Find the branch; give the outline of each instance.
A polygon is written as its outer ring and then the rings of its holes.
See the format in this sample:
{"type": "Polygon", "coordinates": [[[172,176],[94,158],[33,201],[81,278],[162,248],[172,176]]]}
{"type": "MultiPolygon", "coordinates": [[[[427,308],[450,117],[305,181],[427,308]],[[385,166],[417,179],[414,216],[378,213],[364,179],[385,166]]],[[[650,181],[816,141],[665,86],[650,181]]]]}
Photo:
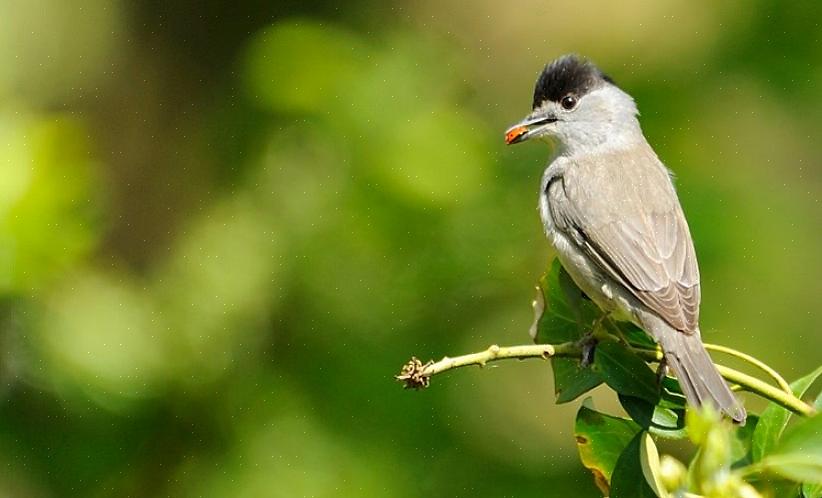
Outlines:
{"type": "Polygon", "coordinates": [[[460,356],[452,358],[446,357],[437,362],[430,361],[424,364],[417,357],[412,357],[403,367],[400,374],[396,375],[396,379],[404,383],[404,387],[417,389],[429,387],[431,376],[453,369],[471,365],[483,367],[486,363],[506,359],[525,359],[534,358],[547,359],[551,357],[580,357],[581,353],[580,347],[572,341],[555,345],[542,344],[505,347],[493,345],[484,351],[460,356]]]}
{"type": "MultiPolygon", "coordinates": [[[[776,403],[785,408],[803,416],[810,416],[815,413],[815,409],[791,393],[783,391],[768,384],[759,379],[736,370],[719,364],[715,364],[722,377],[729,381],[739,385],[745,390],[776,403]]],[[[664,354],[659,350],[652,350],[648,349],[632,348],[634,352],[647,361],[660,361],[664,354]]]]}
{"type": "Polygon", "coordinates": [[[787,381],[771,367],[757,359],[751,356],[733,349],[718,345],[705,343],[704,345],[707,350],[721,352],[736,357],[753,365],[769,375],[779,386],[784,392],[792,394],[793,392],[787,381]]]}
{"type": "MultiPolygon", "coordinates": [[[[430,361],[424,364],[415,357],[404,365],[401,372],[395,378],[403,383],[405,388],[424,388],[429,386],[431,376],[453,369],[473,365],[483,366],[490,362],[508,359],[518,359],[564,357],[581,358],[583,353],[579,343],[567,342],[554,345],[545,344],[504,347],[493,345],[484,351],[450,358],[446,357],[437,362],[430,361]]],[[[809,416],[815,413],[815,409],[792,394],[770,385],[754,377],[722,365],[716,365],[721,375],[727,380],[740,386],[745,390],[771,401],[800,415],[809,416]]],[[[663,358],[662,351],[642,348],[631,348],[635,353],[648,362],[658,362],[663,358]]]]}

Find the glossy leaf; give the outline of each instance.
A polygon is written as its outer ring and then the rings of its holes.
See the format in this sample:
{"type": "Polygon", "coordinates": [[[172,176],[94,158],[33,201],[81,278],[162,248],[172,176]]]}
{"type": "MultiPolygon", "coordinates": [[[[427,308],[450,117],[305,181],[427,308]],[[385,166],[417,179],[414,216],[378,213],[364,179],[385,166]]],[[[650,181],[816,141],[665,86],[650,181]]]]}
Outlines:
{"type": "Polygon", "coordinates": [[[590,367],[583,367],[578,360],[564,358],[554,358],[552,361],[554,376],[556,403],[560,404],[570,402],[601,384],[602,380],[601,376],[590,367]]]}
{"type": "Polygon", "coordinates": [[[656,405],[640,398],[619,394],[619,401],[629,416],[644,429],[652,433],[668,439],[681,439],[686,437],[684,410],[664,400],[656,405]]]}
{"type": "Polygon", "coordinates": [[[578,411],[575,424],[575,435],[580,458],[584,466],[592,472],[596,483],[605,496],[609,494],[611,477],[620,455],[634,436],[640,431],[640,427],[630,420],[601,413],[591,407],[589,398],[578,411]]]}
{"type": "Polygon", "coordinates": [[[606,383],[619,394],[636,397],[650,402],[655,405],[660,399],[660,390],[655,374],[645,362],[621,343],[610,341],[604,341],[597,345],[594,364],[606,383]]]}
{"type": "MultiPolygon", "coordinates": [[[[752,438],[752,458],[754,462],[760,461],[765,456],[776,446],[791,416],[792,412],[772,402],[762,413],[752,438]]],[[[797,397],[802,397],[807,390],[822,373],[822,366],[806,376],[799,379],[791,384],[791,388],[797,397]]]]}
{"type": "Polygon", "coordinates": [[[611,481],[611,498],[649,498],[657,496],[647,482],[643,471],[641,457],[641,447],[644,443],[645,431],[638,433],[633,437],[619,457],[615,465],[611,481]]]}
{"type": "MultiPolygon", "coordinates": [[[[586,299],[556,258],[549,271],[541,280],[539,288],[540,295],[534,308],[538,315],[535,320],[536,332],[535,342],[553,344],[578,340],[591,330],[592,325],[601,313],[595,304],[586,299]]],[[[579,360],[568,358],[551,358],[554,375],[556,403],[565,403],[573,400],[602,383],[602,377],[590,366],[583,367],[579,360]]]]}

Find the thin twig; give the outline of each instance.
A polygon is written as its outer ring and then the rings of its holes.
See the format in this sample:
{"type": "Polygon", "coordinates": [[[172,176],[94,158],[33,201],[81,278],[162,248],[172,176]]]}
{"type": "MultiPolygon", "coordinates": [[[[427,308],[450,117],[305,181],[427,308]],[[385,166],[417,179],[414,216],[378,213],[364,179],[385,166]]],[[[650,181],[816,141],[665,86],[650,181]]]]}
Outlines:
{"type": "Polygon", "coordinates": [[[524,359],[535,358],[546,359],[552,357],[581,357],[581,348],[574,341],[555,345],[540,344],[534,345],[523,345],[504,347],[493,345],[483,351],[455,357],[446,357],[436,362],[430,361],[424,364],[415,357],[405,364],[400,374],[394,377],[403,382],[406,388],[427,388],[431,376],[456,368],[472,365],[483,366],[487,363],[505,359],[524,359]]]}
{"type": "MultiPolygon", "coordinates": [[[[431,376],[453,369],[473,365],[483,366],[487,363],[507,359],[517,359],[563,357],[581,358],[582,349],[575,341],[552,345],[546,344],[503,347],[494,345],[483,351],[451,358],[446,357],[437,362],[430,361],[424,364],[415,357],[403,366],[401,373],[395,377],[402,382],[406,388],[428,388],[431,376]]],[[[723,365],[716,365],[721,375],[727,380],[740,386],[746,391],[756,394],[800,415],[809,416],[815,413],[815,409],[791,393],[785,392],[766,383],[761,380],[723,365]]],[[[659,362],[663,356],[661,351],[649,349],[632,347],[633,351],[648,362],[659,362]]]]}
{"type": "Polygon", "coordinates": [[[787,381],[777,372],[772,368],[759,360],[751,356],[733,349],[724,346],[704,343],[706,349],[723,353],[736,357],[755,366],[769,375],[778,384],[781,389],[787,393],[793,394],[793,391],[787,381]]]}

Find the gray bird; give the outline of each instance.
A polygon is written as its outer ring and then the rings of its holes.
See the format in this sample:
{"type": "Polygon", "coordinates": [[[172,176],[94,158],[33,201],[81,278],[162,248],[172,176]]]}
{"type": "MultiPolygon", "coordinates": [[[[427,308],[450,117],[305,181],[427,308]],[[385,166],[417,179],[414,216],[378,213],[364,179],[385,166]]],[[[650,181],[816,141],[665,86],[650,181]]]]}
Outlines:
{"type": "Polygon", "coordinates": [[[644,137],[637,117],[638,111],[633,99],[593,64],[573,55],[566,55],[547,65],[536,82],[531,114],[506,132],[506,143],[513,144],[537,137],[553,144],[553,156],[542,178],[539,199],[539,209],[548,239],[556,249],[560,262],[578,286],[603,310],[617,320],[631,321],[651,335],[663,349],[666,363],[677,377],[688,402],[697,407],[709,402],[737,422],[744,423],[746,413],[714,366],[701,341],[699,325],[700,278],[693,242],[668,169],[661,162],[644,137]]]}

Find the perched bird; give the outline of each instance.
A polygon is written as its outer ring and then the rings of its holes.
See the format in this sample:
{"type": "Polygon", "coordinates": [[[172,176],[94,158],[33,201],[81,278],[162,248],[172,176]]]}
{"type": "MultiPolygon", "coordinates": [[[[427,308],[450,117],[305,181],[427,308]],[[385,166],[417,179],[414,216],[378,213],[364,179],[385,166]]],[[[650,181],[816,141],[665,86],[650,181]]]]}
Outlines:
{"type": "Polygon", "coordinates": [[[737,422],[744,423],[746,413],[716,369],[702,343],[699,328],[700,278],[693,242],[668,169],[663,164],[645,139],[637,117],[638,111],[633,99],[592,63],[573,55],[566,55],[546,65],[536,83],[531,114],[506,132],[506,143],[513,145],[536,137],[553,144],[553,156],[542,178],[539,197],[539,209],[547,237],[555,248],[562,265],[582,291],[613,318],[634,323],[651,335],[663,349],[665,361],[677,377],[688,402],[696,407],[709,403],[737,422]]]}

